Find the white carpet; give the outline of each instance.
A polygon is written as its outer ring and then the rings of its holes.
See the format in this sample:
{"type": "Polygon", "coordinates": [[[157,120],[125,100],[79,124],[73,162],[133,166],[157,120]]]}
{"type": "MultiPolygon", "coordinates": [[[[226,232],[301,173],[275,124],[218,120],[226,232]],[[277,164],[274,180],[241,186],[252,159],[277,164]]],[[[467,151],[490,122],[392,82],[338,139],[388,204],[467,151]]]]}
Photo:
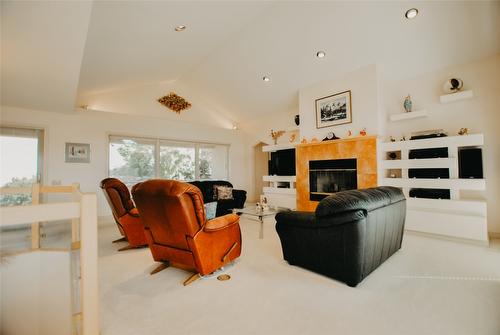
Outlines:
{"type": "Polygon", "coordinates": [[[282,258],[281,248],[272,219],[266,222],[264,240],[258,240],[258,222],[242,219],[243,251],[241,258],[223,272],[231,275],[231,280],[222,282],[213,277],[197,281],[185,288],[182,283],[190,273],[174,268],[169,268],[153,276],[148,273],[156,266],[148,249],[119,252],[115,251],[123,244],[110,244],[119,234],[114,226],[102,227],[99,233],[101,317],[102,335],[155,334],[382,334],[483,334],[500,335],[500,247],[496,242],[490,248],[406,234],[402,249],[392,257],[355,288],[297,267],[289,266],[282,258]]]}

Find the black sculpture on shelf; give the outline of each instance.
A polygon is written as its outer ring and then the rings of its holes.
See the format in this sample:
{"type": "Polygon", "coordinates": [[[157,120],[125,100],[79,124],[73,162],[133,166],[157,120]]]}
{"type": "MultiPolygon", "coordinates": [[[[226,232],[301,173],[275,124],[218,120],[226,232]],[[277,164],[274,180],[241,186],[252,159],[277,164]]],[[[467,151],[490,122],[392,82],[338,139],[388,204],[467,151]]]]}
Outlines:
{"type": "Polygon", "coordinates": [[[327,135],[322,141],[326,141],[331,140],[340,139],[340,138],[336,136],[333,132],[329,132],[327,135]]]}
{"type": "Polygon", "coordinates": [[[298,113],[296,116],[295,114],[294,120],[296,125],[299,126],[300,124],[300,116],[298,113]]]}

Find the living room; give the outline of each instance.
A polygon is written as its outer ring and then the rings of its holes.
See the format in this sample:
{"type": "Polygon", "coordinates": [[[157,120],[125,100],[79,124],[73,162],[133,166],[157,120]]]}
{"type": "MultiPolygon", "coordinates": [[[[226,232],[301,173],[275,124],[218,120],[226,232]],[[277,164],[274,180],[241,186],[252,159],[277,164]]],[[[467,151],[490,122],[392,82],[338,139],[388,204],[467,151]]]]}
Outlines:
{"type": "MultiPolygon", "coordinates": [[[[1,332],[7,334],[79,334],[242,333],[246,334],[338,332],[348,334],[500,334],[500,209],[499,148],[500,1],[430,2],[293,2],[283,1],[215,2],[1,1],[1,157],[2,205],[22,205],[1,209],[1,332]],[[325,210],[339,220],[338,209],[342,195],[373,188],[385,206],[404,201],[399,238],[376,266],[354,282],[317,271],[286,254],[291,233],[281,231],[280,225],[304,224],[321,226],[320,211],[325,210]],[[205,274],[201,259],[194,268],[177,264],[155,245],[158,236],[146,237],[135,246],[124,225],[149,226],[154,203],[166,180],[173,185],[195,185],[205,204],[217,203],[213,220],[225,220],[242,231],[220,254],[223,266],[205,274]],[[124,224],[117,215],[104,181],[109,177],[123,181],[139,212],[124,224]],[[355,185],[347,188],[327,180],[333,190],[319,185],[325,170],[352,171],[355,185]],[[92,285],[72,283],[75,252],[80,254],[81,275],[92,285]],[[355,171],[349,166],[324,166],[317,162],[354,160],[355,171]],[[61,202],[73,203],[79,198],[79,222],[61,202]],[[293,158],[280,166],[275,158],[288,149],[293,158]],[[222,194],[229,189],[231,200],[244,199],[225,206],[222,194]],[[30,190],[30,197],[13,197],[14,189],[30,190]],[[45,211],[32,223],[37,206],[45,211]],[[340,106],[334,118],[328,113],[340,106]]],[[[361,203],[358,215],[367,215],[377,208],[361,203]]],[[[345,245],[347,249],[365,245],[358,242],[345,245]]],[[[165,217],[164,222],[182,217],[178,214],[165,217]]]]}

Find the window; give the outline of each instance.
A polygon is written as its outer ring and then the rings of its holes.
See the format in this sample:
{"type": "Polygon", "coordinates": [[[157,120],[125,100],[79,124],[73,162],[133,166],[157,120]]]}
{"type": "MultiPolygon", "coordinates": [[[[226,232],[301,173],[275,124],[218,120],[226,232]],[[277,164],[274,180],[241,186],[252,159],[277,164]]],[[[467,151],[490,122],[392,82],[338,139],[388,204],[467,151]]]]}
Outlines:
{"type": "Polygon", "coordinates": [[[117,178],[121,180],[130,187],[139,182],[153,178],[172,179],[186,181],[208,179],[228,179],[228,153],[229,145],[189,142],[170,141],[162,139],[138,138],[115,136],[109,136],[109,176],[117,178]]]}
{"type": "MultiPolygon", "coordinates": [[[[27,187],[31,187],[32,183],[41,182],[43,162],[43,137],[44,131],[40,129],[35,129],[4,127],[0,127],[0,187],[17,187],[22,188],[27,187]]],[[[11,206],[31,204],[31,194],[8,194],[0,196],[0,206],[11,206]]]]}
{"type": "Polygon", "coordinates": [[[180,180],[194,180],[196,173],[195,165],[196,155],[196,149],[194,145],[182,145],[160,141],[160,178],[180,180]]]}

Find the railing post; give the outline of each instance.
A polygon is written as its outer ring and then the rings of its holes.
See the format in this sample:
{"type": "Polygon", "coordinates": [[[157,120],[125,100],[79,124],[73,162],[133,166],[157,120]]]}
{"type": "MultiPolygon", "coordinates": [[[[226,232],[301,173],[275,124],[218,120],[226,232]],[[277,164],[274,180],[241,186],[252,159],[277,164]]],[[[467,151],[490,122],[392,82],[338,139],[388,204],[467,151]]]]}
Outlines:
{"type": "MultiPolygon", "coordinates": [[[[40,223],[38,222],[33,222],[31,225],[31,248],[34,249],[39,249],[40,247],[40,223]]],[[[39,204],[40,196],[40,184],[36,183],[32,183],[32,190],[31,194],[32,200],[32,205],[37,205],[39,204]]]]}
{"type": "Polygon", "coordinates": [[[80,257],[81,277],[82,327],[82,331],[83,335],[99,335],[99,305],[98,282],[98,267],[97,236],[97,199],[95,194],[84,194],[81,196],[80,235],[81,241],[80,257]]]}
{"type": "MultiPolygon", "coordinates": [[[[71,228],[72,236],[72,245],[73,245],[80,241],[80,234],[79,224],[80,220],[79,218],[75,218],[71,220],[72,224],[72,230],[71,228]]],[[[79,183],[74,183],[71,185],[72,191],[72,195],[73,201],[80,201],[79,187],[79,183]]]]}

